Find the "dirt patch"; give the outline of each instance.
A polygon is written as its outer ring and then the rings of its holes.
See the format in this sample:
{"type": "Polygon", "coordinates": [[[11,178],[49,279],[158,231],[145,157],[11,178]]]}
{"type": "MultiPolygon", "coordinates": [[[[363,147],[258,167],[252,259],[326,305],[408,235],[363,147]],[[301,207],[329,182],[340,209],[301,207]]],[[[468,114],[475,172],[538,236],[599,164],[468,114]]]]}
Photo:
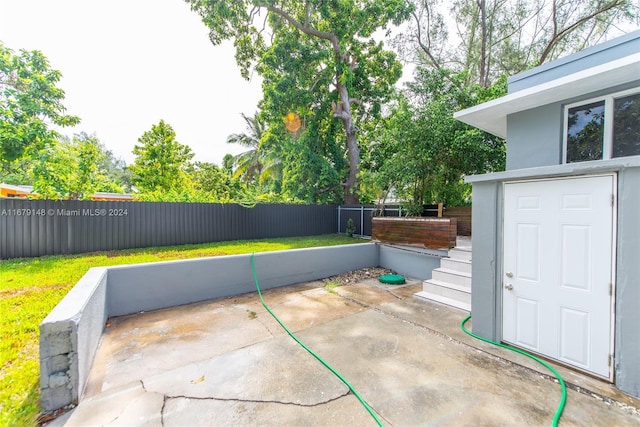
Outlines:
{"type": "Polygon", "coordinates": [[[37,293],[45,291],[51,291],[68,287],[73,286],[69,284],[64,283],[62,284],[57,284],[41,286],[34,286],[21,288],[1,290],[0,293],[0,298],[9,298],[19,296],[24,294],[37,293]]]}
{"type": "Polygon", "coordinates": [[[374,279],[378,279],[382,275],[389,274],[393,274],[393,271],[384,268],[376,267],[366,268],[352,271],[338,275],[328,277],[322,280],[325,283],[336,283],[342,286],[362,282],[363,280],[374,279]]]}

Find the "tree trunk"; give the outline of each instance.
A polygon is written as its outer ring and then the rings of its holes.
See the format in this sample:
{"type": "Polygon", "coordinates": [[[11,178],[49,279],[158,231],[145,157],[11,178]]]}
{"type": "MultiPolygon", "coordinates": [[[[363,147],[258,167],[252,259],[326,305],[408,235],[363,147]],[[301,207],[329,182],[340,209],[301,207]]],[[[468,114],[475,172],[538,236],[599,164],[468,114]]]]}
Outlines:
{"type": "Polygon", "coordinates": [[[349,59],[349,55],[343,54],[338,37],[335,33],[322,31],[308,26],[308,19],[310,11],[309,3],[306,3],[306,13],[307,19],[302,23],[283,10],[275,6],[265,6],[269,12],[275,13],[285,19],[300,31],[308,35],[329,41],[334,51],[336,67],[336,86],[339,96],[339,102],[334,107],[334,117],[342,120],[345,132],[349,161],[349,176],[344,184],[345,192],[344,200],[346,204],[359,204],[358,194],[359,148],[356,136],[356,129],[350,109],[351,103],[359,103],[359,100],[349,98],[348,88],[343,79],[343,73],[353,71],[357,66],[356,58],[349,59]]]}
{"type": "Polygon", "coordinates": [[[479,8],[480,19],[481,33],[481,46],[479,70],[479,84],[484,87],[487,87],[488,79],[488,71],[487,48],[487,36],[488,38],[487,29],[486,4],[486,0],[479,0],[477,4],[479,8]]]}
{"type": "Polygon", "coordinates": [[[356,135],[357,131],[350,108],[352,103],[358,101],[350,98],[347,86],[341,83],[341,72],[336,72],[336,85],[339,97],[339,102],[334,109],[334,117],[338,118],[342,121],[345,132],[349,166],[349,174],[344,184],[345,195],[344,200],[345,204],[359,204],[358,185],[359,157],[360,152],[356,135]]]}

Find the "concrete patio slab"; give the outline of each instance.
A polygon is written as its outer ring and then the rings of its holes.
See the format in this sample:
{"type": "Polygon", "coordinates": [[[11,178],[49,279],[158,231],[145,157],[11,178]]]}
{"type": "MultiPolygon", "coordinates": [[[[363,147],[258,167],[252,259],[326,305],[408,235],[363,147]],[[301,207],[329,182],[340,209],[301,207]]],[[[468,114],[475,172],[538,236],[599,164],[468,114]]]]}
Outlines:
{"type": "MultiPolygon", "coordinates": [[[[373,419],[344,384],[290,338],[261,306],[256,293],[111,319],[98,352],[84,399],[75,410],[49,424],[54,426],[121,425],[137,426],[288,425],[376,425],[373,419]]],[[[369,403],[386,426],[435,425],[550,425],[560,398],[560,387],[548,374],[525,358],[471,338],[458,328],[466,312],[411,297],[421,286],[414,280],[403,286],[381,285],[375,279],[330,289],[320,281],[263,292],[267,304],[302,341],[339,371],[369,403]]],[[[561,367],[571,385],[561,425],[640,425],[640,402],[617,391],[608,384],[561,367]]]]}

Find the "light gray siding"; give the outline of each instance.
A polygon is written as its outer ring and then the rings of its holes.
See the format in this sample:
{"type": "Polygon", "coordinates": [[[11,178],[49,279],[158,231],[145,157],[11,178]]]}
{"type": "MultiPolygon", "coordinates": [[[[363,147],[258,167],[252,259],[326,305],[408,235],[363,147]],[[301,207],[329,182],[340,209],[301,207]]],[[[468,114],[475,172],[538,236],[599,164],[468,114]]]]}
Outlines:
{"type": "Polygon", "coordinates": [[[619,388],[629,394],[640,397],[640,334],[640,313],[638,309],[640,305],[640,168],[630,168],[620,171],[618,178],[618,222],[617,245],[615,346],[615,367],[616,383],[619,388]]]}
{"type": "Polygon", "coordinates": [[[473,321],[472,328],[474,333],[481,336],[497,342],[502,338],[498,329],[501,324],[500,305],[500,284],[496,281],[500,276],[501,268],[497,268],[497,263],[501,255],[499,251],[501,247],[502,232],[501,223],[501,195],[501,185],[497,182],[488,181],[473,184],[473,195],[472,227],[474,231],[472,235],[472,311],[473,321]]]}
{"type": "Polygon", "coordinates": [[[507,117],[507,139],[508,143],[506,169],[509,170],[543,166],[558,165],[561,161],[562,137],[562,115],[563,109],[561,104],[554,104],[512,114],[507,117]]]}

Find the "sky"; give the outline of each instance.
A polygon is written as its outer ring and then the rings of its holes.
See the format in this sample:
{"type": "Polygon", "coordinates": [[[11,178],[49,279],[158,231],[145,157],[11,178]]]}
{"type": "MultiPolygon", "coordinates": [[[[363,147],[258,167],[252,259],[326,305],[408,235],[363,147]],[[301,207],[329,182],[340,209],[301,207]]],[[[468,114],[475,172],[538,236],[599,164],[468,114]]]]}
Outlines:
{"type": "Polygon", "coordinates": [[[58,85],[66,94],[64,104],[68,113],[79,116],[82,122],[75,128],[62,128],[62,133],[70,135],[81,132],[95,134],[106,147],[129,164],[134,161],[133,148],[139,137],[162,119],[174,128],[177,142],[190,146],[195,154],[194,160],[221,164],[225,153],[237,154],[245,150],[242,146],[225,143],[228,135],[245,132],[246,125],[240,114],[253,115],[261,98],[261,80],[256,74],[248,81],[243,79],[235,62],[233,46],[229,43],[214,47],[208,37],[208,30],[184,0],[0,0],[0,41],[17,53],[20,49],[39,50],[49,59],[51,68],[61,71],[63,76],[58,85]]]}

